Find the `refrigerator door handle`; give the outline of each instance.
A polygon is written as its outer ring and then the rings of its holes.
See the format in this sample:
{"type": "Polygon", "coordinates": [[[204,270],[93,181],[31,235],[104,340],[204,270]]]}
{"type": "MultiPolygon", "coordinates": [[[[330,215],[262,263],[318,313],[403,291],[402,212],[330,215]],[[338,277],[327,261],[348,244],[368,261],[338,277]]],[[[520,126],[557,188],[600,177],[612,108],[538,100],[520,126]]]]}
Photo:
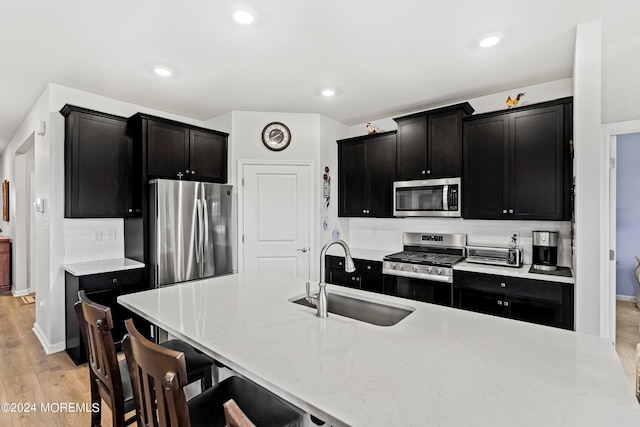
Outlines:
{"type": "Polygon", "coordinates": [[[207,258],[206,259],[205,255],[209,246],[209,219],[207,202],[204,198],[202,201],[203,210],[204,236],[202,250],[202,262],[205,263],[207,258]]]}
{"type": "Polygon", "coordinates": [[[196,199],[196,232],[197,236],[194,243],[195,245],[195,249],[196,263],[200,264],[201,260],[202,238],[202,202],[200,199],[196,199]]]}

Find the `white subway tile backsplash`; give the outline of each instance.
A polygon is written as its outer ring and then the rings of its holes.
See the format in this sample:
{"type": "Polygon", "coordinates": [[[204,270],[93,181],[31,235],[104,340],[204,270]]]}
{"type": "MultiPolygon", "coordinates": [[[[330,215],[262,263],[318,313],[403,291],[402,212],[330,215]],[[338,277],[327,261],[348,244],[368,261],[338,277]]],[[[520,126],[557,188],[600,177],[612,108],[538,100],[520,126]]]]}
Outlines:
{"type": "Polygon", "coordinates": [[[538,230],[558,231],[560,239],[558,250],[558,265],[572,266],[571,247],[571,223],[567,221],[506,221],[466,220],[454,218],[351,218],[349,222],[349,245],[356,248],[395,251],[402,251],[402,232],[462,233],[467,235],[467,241],[469,245],[508,245],[511,241],[512,232],[520,232],[520,238],[518,244],[524,251],[524,263],[532,263],[532,232],[538,230]]]}
{"type": "Polygon", "coordinates": [[[124,257],[124,225],[122,219],[64,219],[64,263],[71,263],[124,257]]]}

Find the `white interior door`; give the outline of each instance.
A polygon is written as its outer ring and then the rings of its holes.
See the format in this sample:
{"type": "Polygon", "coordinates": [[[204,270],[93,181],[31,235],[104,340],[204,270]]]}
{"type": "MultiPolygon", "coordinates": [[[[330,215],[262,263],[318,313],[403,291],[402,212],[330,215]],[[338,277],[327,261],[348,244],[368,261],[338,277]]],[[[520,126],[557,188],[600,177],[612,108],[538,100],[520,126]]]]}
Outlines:
{"type": "Polygon", "coordinates": [[[271,271],[287,275],[306,279],[310,278],[311,244],[312,239],[311,222],[312,187],[310,185],[311,165],[291,164],[244,164],[242,168],[243,189],[242,206],[243,270],[271,271]]]}

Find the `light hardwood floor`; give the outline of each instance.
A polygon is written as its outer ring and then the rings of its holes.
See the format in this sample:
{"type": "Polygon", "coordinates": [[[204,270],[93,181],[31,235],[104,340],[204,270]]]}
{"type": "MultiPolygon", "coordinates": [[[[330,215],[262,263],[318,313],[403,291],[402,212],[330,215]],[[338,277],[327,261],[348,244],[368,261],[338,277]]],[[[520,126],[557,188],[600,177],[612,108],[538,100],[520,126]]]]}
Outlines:
{"type": "MultiPolygon", "coordinates": [[[[91,406],[87,365],[75,366],[65,351],[47,356],[32,330],[34,322],[34,304],[21,305],[21,298],[15,298],[9,293],[0,293],[0,403],[22,403],[35,404],[38,412],[8,413],[0,411],[0,426],[90,426],[90,412],[42,412],[40,405],[50,403],[53,410],[58,403],[85,404],[91,406]]],[[[102,426],[111,426],[111,414],[107,406],[103,404],[102,426]]]]}
{"type": "MultiPolygon", "coordinates": [[[[15,298],[9,293],[0,293],[0,403],[36,403],[37,413],[5,413],[0,410],[0,426],[90,426],[90,414],[69,412],[45,413],[41,412],[40,404],[53,404],[66,402],[90,405],[90,397],[87,365],[75,366],[65,352],[46,355],[32,330],[34,322],[34,304],[23,305],[20,298],[15,298]]],[[[616,348],[629,379],[630,387],[634,388],[635,358],[635,346],[640,340],[640,310],[631,302],[617,301],[617,339],[616,348]]],[[[102,426],[111,426],[111,414],[107,406],[103,404],[102,426]]]]}

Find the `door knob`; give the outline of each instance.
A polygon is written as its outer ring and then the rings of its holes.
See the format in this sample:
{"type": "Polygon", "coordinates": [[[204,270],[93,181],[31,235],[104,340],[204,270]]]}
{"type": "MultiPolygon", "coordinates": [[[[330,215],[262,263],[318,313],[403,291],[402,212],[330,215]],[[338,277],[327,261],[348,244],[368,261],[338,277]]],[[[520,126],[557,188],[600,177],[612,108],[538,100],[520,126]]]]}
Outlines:
{"type": "Polygon", "coordinates": [[[297,251],[301,251],[301,252],[305,253],[310,249],[308,248],[305,247],[296,249],[297,251]]]}

